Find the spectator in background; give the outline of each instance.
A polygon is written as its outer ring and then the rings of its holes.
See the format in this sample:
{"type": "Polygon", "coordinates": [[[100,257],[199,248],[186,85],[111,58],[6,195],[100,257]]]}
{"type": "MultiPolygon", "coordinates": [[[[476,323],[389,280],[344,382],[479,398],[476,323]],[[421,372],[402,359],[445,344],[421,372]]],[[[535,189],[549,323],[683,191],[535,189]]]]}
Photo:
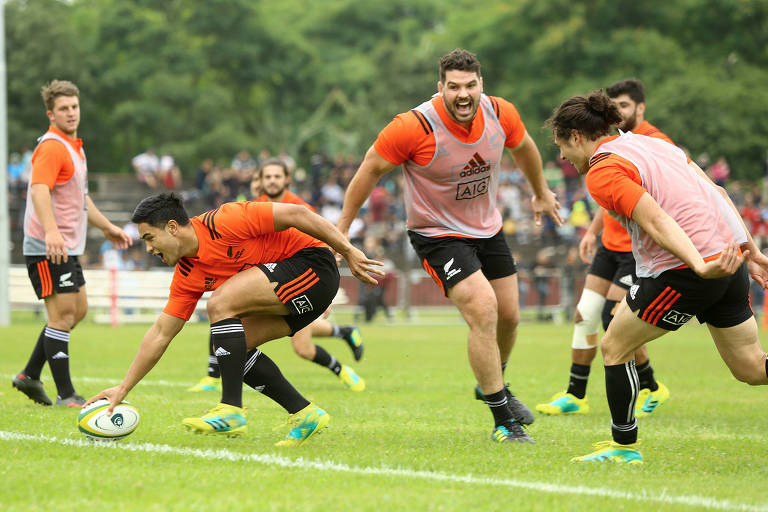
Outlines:
{"type": "Polygon", "coordinates": [[[296,169],[296,163],[294,159],[286,150],[282,150],[279,154],[278,158],[284,162],[289,173],[296,179],[294,172],[296,169]]]}
{"type": "Polygon", "coordinates": [[[542,321],[547,321],[552,320],[551,313],[546,313],[545,308],[548,301],[550,290],[550,284],[553,273],[553,257],[555,251],[553,247],[546,247],[539,250],[536,255],[536,263],[533,269],[533,285],[538,295],[537,306],[537,320],[542,321]]]}
{"type": "MultiPolygon", "coordinates": [[[[379,279],[379,283],[375,286],[367,284],[361,282],[359,289],[359,308],[364,314],[366,323],[370,323],[380,308],[386,315],[388,320],[392,320],[393,316],[385,300],[385,295],[394,278],[392,271],[394,266],[392,262],[386,258],[384,251],[376,237],[368,236],[364,238],[363,249],[370,258],[374,258],[384,263],[383,270],[387,273],[384,277],[379,279]]],[[[355,319],[358,318],[359,312],[355,312],[355,319]]]]}
{"type": "Polygon", "coordinates": [[[175,160],[169,153],[165,152],[159,159],[158,175],[167,189],[172,190],[181,186],[182,182],[181,172],[175,162],[175,160]]]}
{"type": "Polygon", "coordinates": [[[719,186],[724,187],[726,182],[730,177],[730,169],[728,163],[724,157],[719,157],[710,167],[707,171],[713,181],[719,186]]]}
{"type": "Polygon", "coordinates": [[[258,165],[247,150],[244,149],[239,151],[230,164],[231,169],[239,173],[246,173],[250,176],[257,169],[258,165]]]}
{"type": "Polygon", "coordinates": [[[149,148],[144,152],[134,157],[131,162],[136,172],[139,182],[146,184],[151,189],[157,189],[159,182],[158,177],[158,173],[160,165],[160,160],[151,148],[149,148]]]}
{"type": "Polygon", "coordinates": [[[577,169],[568,161],[564,159],[557,159],[556,164],[560,169],[565,182],[567,198],[569,197],[582,186],[582,181],[577,169]]]}
{"type": "Polygon", "coordinates": [[[8,166],[9,189],[13,195],[19,193],[26,184],[23,180],[24,170],[24,165],[21,159],[21,155],[18,153],[11,153],[9,157],[8,166]]]}
{"type": "Polygon", "coordinates": [[[208,158],[203,160],[197,170],[195,178],[195,187],[200,193],[203,196],[207,195],[210,190],[209,184],[207,182],[208,175],[213,170],[214,164],[212,158],[208,158]]]}

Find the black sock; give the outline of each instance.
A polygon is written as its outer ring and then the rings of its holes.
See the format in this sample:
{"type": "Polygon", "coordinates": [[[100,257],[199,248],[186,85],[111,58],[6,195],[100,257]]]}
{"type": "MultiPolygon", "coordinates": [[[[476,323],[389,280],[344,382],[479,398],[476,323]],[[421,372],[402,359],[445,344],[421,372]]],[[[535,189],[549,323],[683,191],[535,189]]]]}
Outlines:
{"type": "Polygon", "coordinates": [[[290,414],[296,413],[310,404],[285,378],[275,363],[265,354],[256,349],[248,352],[243,381],[248,385],[271,399],[280,405],[290,414]]]}
{"type": "Polygon", "coordinates": [[[46,355],[44,346],[45,332],[46,325],[41,331],[35,346],[31,354],[27,364],[23,371],[23,374],[30,379],[39,380],[42,369],[46,361],[46,355]]]}
{"type": "Polygon", "coordinates": [[[238,407],[242,407],[242,384],[247,350],[245,334],[241,321],[236,318],[229,318],[211,324],[211,340],[216,349],[214,354],[217,358],[221,373],[222,387],[222,398],[220,402],[238,407]]]}
{"type": "Polygon", "coordinates": [[[214,351],[215,351],[212,338],[209,341],[209,360],[207,372],[209,377],[216,378],[220,378],[220,369],[217,357],[215,356],[214,351]]]}
{"type": "Polygon", "coordinates": [[[584,399],[586,392],[586,388],[591,367],[587,365],[583,365],[575,363],[572,363],[570,371],[570,377],[567,392],[580,399],[584,399]]]}
{"type": "Polygon", "coordinates": [[[766,373],[767,378],[768,376],[768,357],[766,357],[765,365],[766,373]]]}
{"type": "Polygon", "coordinates": [[[621,444],[634,444],[637,440],[637,424],[634,414],[635,403],[639,389],[639,385],[634,360],[618,365],[605,366],[606,393],[612,418],[612,432],[614,441],[621,444]]]}
{"type": "Polygon", "coordinates": [[[322,347],[318,345],[315,345],[316,352],[315,356],[313,360],[316,364],[329,368],[334,374],[338,375],[341,370],[341,365],[335,357],[331,355],[322,347]]]}
{"type": "Polygon", "coordinates": [[[70,335],[69,331],[65,331],[51,328],[47,326],[43,329],[44,335],[44,340],[43,342],[46,358],[57,388],[57,393],[60,398],[67,398],[74,394],[75,391],[70,377],[68,348],[70,335]]]}
{"type": "Polygon", "coordinates": [[[636,371],[638,376],[639,384],[639,389],[649,388],[652,392],[657,390],[659,386],[654,378],[653,373],[653,369],[650,364],[649,360],[644,363],[636,367],[636,371]]]}
{"type": "Polygon", "coordinates": [[[508,406],[508,402],[506,388],[502,388],[500,391],[488,395],[484,395],[484,400],[491,410],[494,417],[494,421],[496,426],[500,425],[513,419],[512,413],[508,406]]]}

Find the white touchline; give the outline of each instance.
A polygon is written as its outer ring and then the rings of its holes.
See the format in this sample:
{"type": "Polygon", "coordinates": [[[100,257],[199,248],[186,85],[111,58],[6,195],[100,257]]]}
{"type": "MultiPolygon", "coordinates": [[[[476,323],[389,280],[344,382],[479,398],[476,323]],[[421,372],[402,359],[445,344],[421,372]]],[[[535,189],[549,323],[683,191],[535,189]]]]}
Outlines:
{"type": "Polygon", "coordinates": [[[467,475],[454,475],[446,473],[386,467],[358,467],[330,461],[312,461],[300,457],[294,459],[277,455],[241,453],[224,449],[196,449],[149,443],[96,443],[80,439],[61,438],[4,431],[0,431],[0,441],[29,441],[98,449],[116,449],[128,451],[167,454],[204,459],[255,462],[273,466],[292,467],[304,470],[308,468],[320,471],[332,471],[363,475],[397,476],[407,478],[464,483],[475,485],[486,485],[526,489],[546,493],[583,495],[642,502],[654,502],[666,504],[675,504],[708,509],[753,512],[768,512],[768,506],[745,504],[705,496],[691,495],[672,495],[663,490],[650,492],[630,492],[607,488],[553,484],[541,482],[467,475]]]}

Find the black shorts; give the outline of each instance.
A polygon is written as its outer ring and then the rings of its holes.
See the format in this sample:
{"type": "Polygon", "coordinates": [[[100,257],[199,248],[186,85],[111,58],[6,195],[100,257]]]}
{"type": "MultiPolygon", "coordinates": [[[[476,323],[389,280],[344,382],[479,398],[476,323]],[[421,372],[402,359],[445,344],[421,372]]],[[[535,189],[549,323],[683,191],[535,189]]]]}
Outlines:
{"type": "Polygon", "coordinates": [[[339,287],[340,277],[335,258],[330,249],[323,247],[311,247],[299,251],[292,256],[282,261],[257,265],[272,282],[276,282],[275,292],[280,300],[289,309],[289,315],[284,317],[292,331],[291,335],[301,330],[323,314],[330,305],[337,293],[339,287]]]}
{"type": "Polygon", "coordinates": [[[717,328],[725,328],[737,325],[752,317],[753,313],[749,301],[749,281],[746,265],[742,265],[734,275],[718,279],[703,279],[689,269],[675,269],[666,271],[656,278],[640,278],[630,289],[626,297],[627,303],[632,311],[639,310],[638,315],[643,321],[673,332],[695,315],[701,323],[707,323],[717,328]]]}
{"type": "Polygon", "coordinates": [[[606,249],[601,243],[596,252],[594,258],[587,273],[607,280],[627,290],[637,281],[635,260],[632,252],[619,252],[606,249]]]}
{"type": "Polygon", "coordinates": [[[470,238],[449,236],[441,237],[427,237],[408,230],[409,238],[426,271],[440,287],[443,292],[447,297],[447,290],[479,269],[488,280],[492,280],[514,275],[517,271],[516,266],[502,231],[490,238],[470,238]]]}
{"type": "Polygon", "coordinates": [[[85,283],[83,272],[77,256],[68,256],[67,262],[59,264],[54,264],[44,256],[25,256],[29,277],[38,298],[42,299],[57,293],[76,293],[85,283]]]}

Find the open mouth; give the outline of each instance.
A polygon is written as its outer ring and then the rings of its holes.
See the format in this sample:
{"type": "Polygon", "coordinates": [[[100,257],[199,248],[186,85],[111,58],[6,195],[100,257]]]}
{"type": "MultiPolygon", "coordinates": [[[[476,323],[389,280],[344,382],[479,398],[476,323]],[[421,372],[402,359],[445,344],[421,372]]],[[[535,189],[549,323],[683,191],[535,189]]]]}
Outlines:
{"type": "Polygon", "coordinates": [[[472,101],[469,99],[465,100],[457,101],[455,103],[456,114],[461,116],[468,115],[472,113],[472,101]]]}

